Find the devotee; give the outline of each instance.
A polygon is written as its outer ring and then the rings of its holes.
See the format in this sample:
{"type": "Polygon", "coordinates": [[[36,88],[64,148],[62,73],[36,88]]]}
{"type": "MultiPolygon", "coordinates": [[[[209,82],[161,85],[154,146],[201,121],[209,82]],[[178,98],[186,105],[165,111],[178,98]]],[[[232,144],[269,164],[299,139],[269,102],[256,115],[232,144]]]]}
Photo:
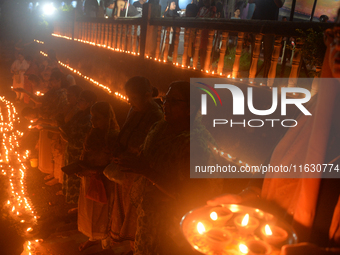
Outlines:
{"type": "Polygon", "coordinates": [[[194,106],[190,111],[190,84],[186,82],[173,82],[170,87],[164,99],[164,119],[153,126],[145,140],[139,158],[121,159],[120,164],[130,172],[141,175],[134,184],[131,191],[131,200],[137,207],[138,218],[135,245],[135,254],[190,254],[192,250],[181,237],[179,223],[182,216],[191,209],[203,204],[205,198],[222,191],[222,181],[218,179],[190,179],[190,140],[194,139],[198,143],[193,147],[203,152],[202,156],[208,159],[214,155],[208,147],[208,143],[214,143],[212,138],[196,117],[199,106],[194,106]],[[190,131],[190,116],[192,116],[192,128],[190,131]]]}
{"type": "Polygon", "coordinates": [[[240,19],[240,13],[241,15],[240,9],[236,9],[234,13],[234,16],[230,18],[233,19],[240,19]]]}
{"type": "Polygon", "coordinates": [[[191,3],[186,6],[186,11],[185,13],[186,17],[196,17],[198,12],[198,8],[196,4],[193,3],[193,0],[191,3]]]}
{"type": "MultiPolygon", "coordinates": [[[[190,33],[188,47],[188,54],[187,61],[186,65],[189,66],[190,64],[191,59],[193,58],[194,52],[194,45],[196,34],[196,29],[190,29],[190,33]]],[[[198,12],[198,9],[197,4],[193,3],[193,0],[191,3],[187,5],[185,14],[187,18],[188,17],[196,17],[198,12]]]]}
{"type": "Polygon", "coordinates": [[[176,1],[170,1],[169,4],[166,9],[163,15],[163,17],[179,17],[179,16],[178,12],[177,14],[176,1]]]}
{"type": "Polygon", "coordinates": [[[47,120],[52,119],[59,113],[64,111],[67,104],[67,98],[66,89],[68,85],[65,75],[58,70],[52,72],[49,79],[49,90],[42,96],[38,96],[29,92],[22,88],[15,88],[14,91],[21,93],[27,94],[32,101],[41,105],[40,109],[40,113],[41,117],[47,120]]]}
{"type": "Polygon", "coordinates": [[[31,74],[28,77],[28,82],[30,83],[30,87],[32,87],[32,94],[36,94],[37,91],[39,91],[39,93],[46,93],[47,91],[47,89],[43,87],[42,81],[39,75],[31,74]]]}
{"type": "MultiPolygon", "coordinates": [[[[69,165],[79,160],[82,150],[85,138],[91,129],[91,117],[90,110],[92,105],[96,102],[97,98],[96,94],[94,92],[87,90],[80,92],[79,97],[75,98],[77,101],[77,107],[78,111],[69,122],[60,127],[61,134],[63,139],[67,141],[65,160],[65,165],[69,165]]],[[[80,180],[75,174],[69,175],[64,173],[63,180],[62,190],[65,197],[66,202],[70,204],[77,204],[78,200],[80,184],[80,180]]],[[[70,210],[70,213],[77,210],[70,210]]]]}
{"type": "MultiPolygon", "coordinates": [[[[33,93],[33,89],[32,84],[29,80],[29,76],[32,75],[39,75],[39,70],[38,66],[35,62],[31,56],[27,56],[25,59],[29,66],[25,73],[24,74],[24,86],[25,90],[29,91],[29,92],[33,93]]],[[[28,96],[26,94],[24,97],[24,103],[28,104],[29,102],[30,101],[28,96]]]]}
{"type": "MultiPolygon", "coordinates": [[[[57,122],[56,117],[60,114],[64,112],[67,106],[67,96],[66,92],[67,82],[64,75],[59,71],[54,71],[50,76],[49,85],[49,89],[43,96],[39,97],[27,91],[22,88],[18,88],[14,90],[26,94],[35,102],[36,102],[42,105],[39,108],[39,114],[41,118],[35,123],[39,125],[44,125],[57,126],[57,122]]],[[[56,165],[57,171],[54,176],[53,152],[55,157],[59,156],[61,152],[57,149],[58,145],[57,144],[59,140],[59,134],[50,134],[50,130],[43,129],[40,131],[39,146],[39,170],[45,173],[50,174],[44,178],[49,179],[55,177],[60,176],[61,172],[58,165],[56,165]]],[[[54,179],[48,184],[53,185],[58,183],[58,179],[54,179]]]]}
{"type": "MultiPolygon", "coordinates": [[[[163,18],[172,18],[179,17],[179,16],[178,12],[177,14],[176,1],[173,0],[169,2],[167,7],[165,11],[164,10],[163,18]]],[[[176,38],[176,34],[174,30],[176,29],[175,27],[171,27],[170,33],[169,36],[170,45],[169,46],[168,56],[171,58],[174,50],[174,46],[176,38]]]]}
{"type": "Polygon", "coordinates": [[[134,2],[133,1],[133,6],[135,7],[137,11],[140,15],[141,16],[142,16],[143,4],[147,2],[147,0],[139,0],[134,2]]]}
{"type": "MultiPolygon", "coordinates": [[[[20,88],[24,88],[24,74],[29,67],[29,65],[26,61],[23,54],[22,52],[18,53],[17,58],[13,63],[11,67],[11,71],[13,74],[13,86],[12,84],[13,89],[20,88]]],[[[24,96],[19,90],[15,90],[16,94],[16,99],[14,100],[18,101],[22,100],[24,96]]]]}
{"type": "MultiPolygon", "coordinates": [[[[255,10],[252,17],[253,20],[278,20],[279,13],[279,9],[283,6],[284,2],[283,0],[250,0],[249,3],[255,3],[255,10]]],[[[263,78],[268,78],[269,71],[271,62],[271,58],[273,50],[274,40],[274,35],[265,34],[263,37],[263,41],[264,69],[263,78]]],[[[252,48],[253,51],[255,44],[255,39],[253,39],[252,48]]]]}
{"type": "MultiPolygon", "coordinates": [[[[246,203],[259,197],[268,202],[271,208],[278,207],[287,215],[286,220],[290,219],[293,227],[296,231],[299,239],[302,243],[283,246],[281,254],[340,254],[339,248],[333,248],[340,246],[340,232],[339,228],[340,216],[340,204],[339,200],[340,192],[339,179],[329,178],[329,167],[325,173],[301,173],[300,178],[293,179],[281,178],[280,173],[272,173],[266,174],[263,184],[254,181],[248,188],[238,195],[228,194],[208,201],[209,206],[226,203],[246,203]],[[313,178],[309,178],[310,174],[314,174],[313,178]]],[[[307,164],[312,167],[312,164],[332,164],[336,166],[340,166],[340,120],[339,116],[340,108],[340,70],[339,66],[340,44],[340,9],[335,26],[332,30],[326,30],[325,42],[327,46],[321,76],[323,78],[334,78],[325,80],[325,84],[320,85],[318,97],[309,107],[312,116],[301,115],[298,120],[299,126],[289,129],[283,138],[276,147],[271,157],[270,165],[303,165],[307,164]]]]}
{"type": "Polygon", "coordinates": [[[76,85],[72,85],[67,88],[67,93],[66,91],[67,99],[67,105],[64,111],[60,114],[59,115],[57,119],[59,127],[64,125],[70,121],[75,115],[79,110],[79,108],[77,104],[80,97],[80,95],[83,89],[80,86],[76,85]]]}
{"type": "MultiPolygon", "coordinates": [[[[163,118],[163,113],[161,107],[153,100],[153,96],[156,96],[155,92],[148,79],[138,76],[128,80],[125,86],[126,95],[128,96],[131,107],[126,120],[119,134],[115,148],[114,156],[116,162],[119,158],[130,157],[136,157],[140,151],[140,147],[144,141],[152,125],[163,118]]],[[[121,173],[120,168],[115,162],[112,162],[105,171],[104,173],[110,180],[115,181],[115,195],[113,209],[111,216],[111,236],[114,242],[119,242],[130,239],[132,251],[135,238],[137,214],[135,205],[131,203],[130,198],[131,187],[138,176],[137,175],[121,173]]]]}
{"type": "MultiPolygon", "coordinates": [[[[207,29],[202,29],[201,36],[200,49],[199,54],[200,52],[200,63],[201,69],[203,69],[205,65],[205,61],[207,52],[207,47],[209,34],[209,30],[207,29]]],[[[204,6],[200,8],[198,12],[197,17],[202,18],[215,18],[216,16],[216,8],[215,6],[211,6],[211,0],[203,0],[203,2],[204,6]]],[[[210,69],[210,64],[209,67],[210,69]]]]}
{"type": "Polygon", "coordinates": [[[113,186],[111,182],[104,177],[103,172],[104,168],[109,164],[112,156],[112,146],[116,141],[119,131],[119,127],[116,120],[115,115],[109,103],[105,102],[98,102],[91,107],[91,118],[92,128],[85,140],[79,166],[83,169],[76,174],[81,178],[81,183],[78,206],[78,230],[90,238],[89,240],[79,246],[79,250],[81,251],[91,246],[102,242],[103,248],[107,248],[109,216],[109,207],[113,192],[112,190],[113,186]]]}

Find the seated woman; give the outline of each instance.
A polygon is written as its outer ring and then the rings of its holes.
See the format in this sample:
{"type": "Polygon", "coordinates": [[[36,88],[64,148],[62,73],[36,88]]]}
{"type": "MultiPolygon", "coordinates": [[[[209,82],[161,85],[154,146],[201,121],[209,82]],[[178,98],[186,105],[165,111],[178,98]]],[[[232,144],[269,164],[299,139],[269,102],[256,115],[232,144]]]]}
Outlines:
{"type": "MultiPolygon", "coordinates": [[[[162,108],[152,99],[155,92],[149,81],[143,77],[136,76],[130,79],[125,85],[125,90],[128,97],[131,108],[119,135],[115,149],[114,158],[136,157],[140,151],[140,147],[145,139],[152,125],[156,122],[162,119],[163,115],[162,108]]],[[[115,186],[115,196],[113,210],[111,216],[111,236],[114,242],[120,242],[126,240],[130,240],[132,244],[135,239],[136,225],[137,216],[136,212],[136,208],[130,201],[130,193],[131,187],[137,175],[129,174],[123,174],[119,181],[110,171],[119,171],[119,167],[113,162],[109,167],[114,165],[115,169],[106,169],[105,174],[110,180],[116,181],[115,186]]]]}
{"type": "MultiPolygon", "coordinates": [[[[340,231],[339,227],[340,221],[340,181],[331,174],[329,165],[327,170],[321,173],[316,172],[306,173],[301,173],[300,178],[290,179],[284,178],[278,173],[267,173],[263,182],[257,186],[253,185],[239,195],[227,194],[209,201],[209,205],[228,203],[244,203],[260,197],[272,206],[282,208],[296,231],[300,242],[308,242],[284,246],[281,254],[340,254],[340,249],[335,247],[340,247],[340,231]]],[[[340,9],[334,29],[326,31],[326,43],[327,47],[321,75],[322,78],[334,78],[324,80],[324,84],[320,86],[316,104],[311,106],[312,117],[303,115],[298,118],[299,126],[289,129],[285,135],[276,147],[271,157],[270,165],[301,165],[309,167],[320,165],[333,164],[334,167],[340,166],[340,120],[339,116],[340,106],[340,84],[338,79],[340,75],[339,61],[340,51],[340,39],[339,35],[340,29],[340,9]]]]}
{"type": "Polygon", "coordinates": [[[179,225],[181,217],[190,210],[204,203],[204,199],[222,191],[222,180],[216,179],[190,179],[190,139],[201,137],[197,147],[203,151],[206,159],[214,155],[208,148],[208,142],[213,142],[210,135],[197,119],[193,118],[192,127],[190,131],[190,116],[196,116],[199,106],[194,106],[190,110],[190,84],[186,82],[173,82],[170,87],[164,99],[164,119],[154,125],[143,144],[142,151],[139,158],[120,161],[129,171],[142,175],[132,186],[131,199],[138,207],[137,211],[138,215],[135,245],[135,254],[190,254],[191,248],[178,247],[186,241],[180,239],[179,225]]]}
{"type": "MultiPolygon", "coordinates": [[[[83,169],[78,174],[81,178],[81,183],[78,206],[78,230],[90,238],[89,240],[79,246],[79,250],[81,251],[93,245],[105,240],[108,236],[109,214],[109,206],[113,191],[110,191],[113,187],[112,183],[105,178],[103,174],[104,168],[109,164],[112,157],[112,146],[116,141],[119,131],[119,127],[116,121],[114,113],[109,103],[105,102],[98,102],[91,107],[91,116],[92,128],[85,140],[81,157],[81,165],[83,169]],[[93,184],[99,184],[105,190],[95,190],[93,184]],[[93,191],[97,191],[97,199],[93,195],[93,191]]],[[[103,241],[103,246],[106,244],[103,241]]]]}

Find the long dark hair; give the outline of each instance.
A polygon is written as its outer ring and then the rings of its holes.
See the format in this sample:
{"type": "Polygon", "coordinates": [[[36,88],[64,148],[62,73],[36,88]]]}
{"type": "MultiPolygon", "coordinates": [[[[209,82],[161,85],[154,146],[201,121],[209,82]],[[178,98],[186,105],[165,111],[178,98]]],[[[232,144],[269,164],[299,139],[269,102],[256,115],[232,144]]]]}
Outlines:
{"type": "Polygon", "coordinates": [[[109,123],[108,129],[110,129],[119,130],[119,126],[116,120],[114,111],[113,110],[111,106],[108,102],[97,102],[91,107],[91,111],[94,111],[100,114],[106,118],[108,119],[109,123]]]}
{"type": "Polygon", "coordinates": [[[85,149],[100,150],[109,147],[110,143],[115,142],[113,141],[112,140],[112,134],[117,133],[118,133],[119,129],[119,126],[116,120],[114,111],[113,110],[111,106],[108,102],[96,102],[91,108],[91,112],[95,112],[103,116],[108,119],[109,124],[106,130],[104,131],[98,128],[92,128],[87,137],[84,144],[85,149]]]}

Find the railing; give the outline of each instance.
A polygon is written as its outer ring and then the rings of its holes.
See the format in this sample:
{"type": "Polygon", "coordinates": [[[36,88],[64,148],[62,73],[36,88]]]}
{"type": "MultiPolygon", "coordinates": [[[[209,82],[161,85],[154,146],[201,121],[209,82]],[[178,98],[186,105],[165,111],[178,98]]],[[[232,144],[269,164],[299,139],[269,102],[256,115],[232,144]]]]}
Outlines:
{"type": "Polygon", "coordinates": [[[118,19],[113,22],[111,20],[103,18],[78,18],[75,22],[71,21],[55,22],[54,34],[59,35],[67,39],[72,39],[81,42],[86,42],[93,45],[105,46],[109,48],[118,49],[122,51],[141,52],[137,47],[140,47],[139,38],[136,32],[140,30],[142,19],[140,18],[130,18],[118,19]]]}
{"type": "MultiPolygon", "coordinates": [[[[240,77],[240,62],[245,36],[251,34],[253,38],[251,64],[248,71],[250,80],[257,76],[258,62],[260,54],[262,40],[265,36],[272,35],[274,41],[268,78],[275,78],[278,61],[283,37],[301,37],[297,29],[306,30],[310,28],[317,30],[325,30],[333,25],[326,23],[265,21],[243,20],[202,19],[196,18],[151,18],[158,17],[150,4],[144,4],[143,18],[121,18],[117,19],[93,18],[78,18],[74,21],[62,21],[55,24],[54,34],[77,41],[106,48],[112,50],[138,55],[143,58],[165,63],[172,62],[174,66],[202,71],[211,75],[218,75],[224,77],[240,77]],[[236,40],[236,52],[232,70],[228,70],[225,66],[225,57],[230,38],[236,40]],[[206,40],[206,45],[202,48],[206,52],[205,62],[201,61],[199,54],[202,49],[201,41],[206,40]],[[212,54],[218,54],[218,62],[212,66],[212,54]],[[173,50],[172,57],[169,57],[169,49],[173,50]],[[170,44],[170,37],[174,38],[170,44]]],[[[293,57],[289,78],[299,78],[299,67],[301,63],[301,48],[304,42],[303,40],[297,40],[293,57]]],[[[288,86],[295,86],[294,81],[288,86]]],[[[271,86],[272,81],[266,85],[271,86]]]]}

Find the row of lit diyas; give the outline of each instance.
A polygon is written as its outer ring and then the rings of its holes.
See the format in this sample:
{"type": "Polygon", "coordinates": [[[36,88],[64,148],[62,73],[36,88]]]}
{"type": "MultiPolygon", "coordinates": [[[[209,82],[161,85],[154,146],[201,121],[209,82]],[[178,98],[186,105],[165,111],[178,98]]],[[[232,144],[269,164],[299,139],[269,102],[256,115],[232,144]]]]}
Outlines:
{"type": "MultiPolygon", "coordinates": [[[[106,48],[110,50],[125,53],[133,55],[140,55],[140,53],[132,52],[133,51],[128,51],[117,48],[113,48],[104,44],[97,44],[94,42],[89,41],[75,38],[74,41],[76,41],[94,46],[105,48],[106,48]]],[[[185,68],[196,70],[196,68],[194,67],[181,65],[178,63],[173,63],[176,67],[180,67],[185,68]]],[[[52,36],[62,38],[69,40],[72,40],[72,38],[70,37],[60,35],[53,33],[52,32],[52,36]]],[[[146,58],[152,60],[165,63],[168,61],[150,57],[147,54],[146,58]]],[[[208,74],[215,75],[215,71],[211,71],[206,70],[205,72],[207,73],[208,74]]],[[[223,73],[220,73],[219,76],[225,76],[228,78],[232,77],[231,76],[230,74],[226,75],[223,75],[223,73]]],[[[203,69],[202,69],[201,70],[203,73],[204,71],[203,69]]]]}
{"type": "Polygon", "coordinates": [[[260,226],[260,222],[256,217],[251,216],[247,213],[240,213],[233,218],[234,214],[232,211],[225,207],[215,207],[210,210],[209,219],[198,221],[191,233],[190,240],[194,248],[208,254],[219,254],[223,251],[232,251],[232,254],[267,255],[271,254],[273,250],[277,249],[288,239],[288,232],[279,226],[271,225],[266,223],[260,226]],[[259,237],[256,236],[255,231],[260,227],[259,236],[259,237]],[[230,222],[233,217],[232,223],[230,222]]]}
{"type": "Polygon", "coordinates": [[[4,103],[4,102],[8,102],[8,104],[6,103],[6,113],[5,119],[2,113],[3,110],[0,106],[1,111],[0,120],[0,133],[13,131],[14,127],[13,124],[14,122],[19,120],[20,119],[16,116],[17,114],[15,107],[13,110],[13,104],[8,101],[6,101],[4,97],[0,97],[0,101],[4,103]],[[4,119],[8,120],[5,123],[4,119]],[[11,110],[12,108],[13,112],[11,110]]]}
{"type": "MultiPolygon", "coordinates": [[[[87,44],[94,46],[100,47],[108,49],[112,51],[120,52],[130,54],[135,56],[139,56],[141,54],[135,52],[123,50],[118,48],[114,48],[106,45],[104,44],[97,44],[94,42],[84,40],[75,38],[74,41],[76,41],[87,44]]],[[[52,33],[52,36],[63,38],[68,40],[72,40],[72,38],[71,37],[63,36],[52,33]]]]}
{"type": "Polygon", "coordinates": [[[52,33],[52,37],[53,36],[65,39],[70,40],[72,40],[72,37],[64,36],[52,33]]]}
{"type": "Polygon", "coordinates": [[[46,57],[49,55],[45,53],[46,52],[40,51],[40,55],[41,54],[46,57]]]}
{"type": "MultiPolygon", "coordinates": [[[[62,66],[66,68],[75,74],[76,74],[81,77],[95,85],[105,90],[107,93],[112,94],[112,92],[110,88],[109,87],[102,84],[92,78],[82,74],[81,72],[67,65],[60,61],[57,62],[62,66]]],[[[126,102],[128,102],[128,98],[120,93],[119,92],[115,92],[114,95],[118,98],[126,102]]],[[[48,56],[45,52],[41,51],[40,52],[41,54],[47,57],[48,56]]],[[[43,93],[39,92],[39,95],[43,95],[43,93]]]]}
{"type": "MultiPolygon", "coordinates": [[[[30,200],[26,195],[25,176],[26,169],[25,162],[28,159],[29,151],[25,151],[24,155],[19,153],[19,146],[18,139],[24,134],[14,129],[14,123],[20,121],[16,110],[14,104],[2,97],[0,97],[1,110],[0,111],[0,118],[4,126],[10,126],[11,130],[2,129],[0,133],[2,134],[2,142],[0,158],[0,163],[1,173],[6,176],[8,176],[9,182],[9,191],[10,197],[6,204],[9,210],[10,215],[16,220],[21,222],[23,227],[22,229],[28,239],[30,234],[33,230],[33,226],[36,224],[38,216],[34,210],[30,200]],[[4,111],[7,112],[6,116],[2,115],[4,111]]],[[[24,245],[24,254],[31,255],[33,254],[34,246],[42,240],[27,240],[24,245]]]]}
{"type": "Polygon", "coordinates": [[[215,147],[214,146],[213,150],[222,157],[229,161],[233,162],[237,164],[246,166],[247,168],[249,165],[249,164],[242,161],[243,160],[238,160],[237,158],[232,156],[231,154],[223,152],[224,151],[219,150],[215,147]]]}
{"type": "Polygon", "coordinates": [[[34,39],[34,42],[36,42],[40,44],[44,44],[44,42],[36,39],[34,39]]]}
{"type": "MultiPolygon", "coordinates": [[[[75,38],[74,41],[76,41],[94,46],[105,48],[113,51],[125,53],[133,55],[140,55],[140,53],[132,52],[133,51],[128,51],[117,48],[113,48],[104,44],[97,44],[94,42],[89,41],[75,38]]],[[[213,76],[223,77],[235,79],[231,74],[228,74],[220,72],[220,73],[213,71],[205,70],[205,72],[202,68],[200,71],[213,76]]],[[[195,70],[197,70],[197,68],[180,64],[178,62],[172,64],[177,67],[195,70]]],[[[166,60],[162,60],[159,58],[151,58],[153,57],[147,55],[146,58],[152,60],[163,63],[167,63],[167,61],[166,60]]],[[[72,37],[64,36],[53,33],[51,35],[55,37],[63,38],[68,40],[72,40],[72,37]]],[[[257,84],[260,86],[266,86],[266,84],[262,83],[257,84]]],[[[257,83],[253,81],[248,82],[253,85],[257,83]]],[[[243,81],[242,77],[239,81],[243,81]]]]}

